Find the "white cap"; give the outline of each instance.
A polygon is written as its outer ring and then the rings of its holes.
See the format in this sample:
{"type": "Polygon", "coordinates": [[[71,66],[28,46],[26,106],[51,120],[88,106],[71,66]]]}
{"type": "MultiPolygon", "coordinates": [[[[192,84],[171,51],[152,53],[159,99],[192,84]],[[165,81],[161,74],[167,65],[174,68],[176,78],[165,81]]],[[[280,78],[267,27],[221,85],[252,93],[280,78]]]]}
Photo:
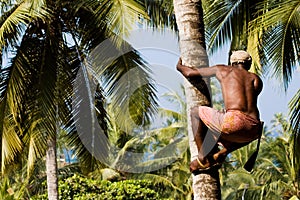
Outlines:
{"type": "Polygon", "coordinates": [[[241,50],[237,50],[239,51],[233,51],[232,55],[230,57],[230,61],[231,65],[233,63],[239,62],[244,63],[246,61],[252,61],[252,59],[249,53],[245,51],[241,50]]]}

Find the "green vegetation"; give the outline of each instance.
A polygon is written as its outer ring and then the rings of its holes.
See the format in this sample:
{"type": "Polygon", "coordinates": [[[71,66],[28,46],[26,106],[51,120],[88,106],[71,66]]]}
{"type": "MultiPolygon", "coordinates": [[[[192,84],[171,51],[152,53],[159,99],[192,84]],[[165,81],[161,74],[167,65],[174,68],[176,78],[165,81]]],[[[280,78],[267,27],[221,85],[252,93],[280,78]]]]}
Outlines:
{"type": "Polygon", "coordinates": [[[249,173],[242,168],[246,161],[250,153],[254,151],[256,143],[247,146],[232,153],[229,159],[232,163],[226,165],[222,170],[223,180],[222,184],[223,186],[223,199],[227,200],[235,199],[239,199],[243,196],[247,199],[259,199],[263,198],[270,199],[290,199],[300,197],[300,192],[299,187],[300,179],[300,163],[296,161],[299,157],[294,155],[295,149],[300,149],[299,142],[295,142],[292,132],[289,128],[289,124],[282,114],[276,114],[272,122],[272,126],[270,130],[265,129],[262,140],[260,152],[254,169],[252,173],[249,173]]]}
{"type": "MultiPolygon", "coordinates": [[[[165,193],[166,188],[162,185],[154,185],[152,182],[144,180],[127,180],[112,182],[105,180],[95,180],[77,175],[73,175],[73,176],[59,181],[59,199],[64,200],[90,200],[94,199],[121,200],[140,200],[147,199],[152,200],[163,199],[167,199],[165,193]]],[[[47,200],[47,193],[30,198],[33,200],[47,200]]],[[[44,181],[43,186],[46,190],[46,184],[44,181]]]]}

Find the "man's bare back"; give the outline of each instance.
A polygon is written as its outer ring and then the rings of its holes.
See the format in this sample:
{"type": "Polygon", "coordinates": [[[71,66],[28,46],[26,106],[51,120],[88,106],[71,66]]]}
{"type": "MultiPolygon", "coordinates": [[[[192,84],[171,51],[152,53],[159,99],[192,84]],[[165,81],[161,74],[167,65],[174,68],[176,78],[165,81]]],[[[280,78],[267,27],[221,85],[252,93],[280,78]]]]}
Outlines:
{"type": "Polygon", "coordinates": [[[257,98],[262,89],[262,82],[260,78],[255,74],[249,72],[244,69],[242,65],[233,66],[229,66],[219,65],[217,68],[216,77],[220,82],[222,88],[222,92],[225,108],[225,110],[238,110],[243,112],[253,117],[254,118],[259,119],[259,112],[257,106],[257,98]]]}

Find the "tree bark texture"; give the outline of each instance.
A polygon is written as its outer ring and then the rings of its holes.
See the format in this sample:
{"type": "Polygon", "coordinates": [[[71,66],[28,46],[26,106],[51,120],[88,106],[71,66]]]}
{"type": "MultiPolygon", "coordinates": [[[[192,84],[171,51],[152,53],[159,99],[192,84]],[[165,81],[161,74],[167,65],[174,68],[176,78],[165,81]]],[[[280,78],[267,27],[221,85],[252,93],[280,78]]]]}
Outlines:
{"type": "Polygon", "coordinates": [[[48,140],[48,148],[46,152],[46,163],[47,181],[48,199],[51,200],[58,200],[58,185],[57,170],[56,143],[56,138],[52,138],[48,140]]]}
{"type": "MultiPolygon", "coordinates": [[[[196,67],[206,67],[209,65],[208,58],[205,47],[205,35],[203,17],[203,12],[201,0],[173,0],[176,18],[176,22],[179,30],[179,36],[180,40],[179,42],[182,61],[184,65],[196,67]]],[[[192,107],[202,105],[211,106],[211,101],[209,89],[209,80],[198,79],[187,81],[186,79],[184,84],[185,88],[187,105],[188,127],[189,143],[191,154],[191,160],[197,159],[198,151],[194,138],[191,124],[190,111],[192,107]]],[[[214,170],[207,173],[203,173],[196,176],[193,175],[193,192],[195,200],[209,200],[221,199],[220,183],[218,170],[214,170]]]]}

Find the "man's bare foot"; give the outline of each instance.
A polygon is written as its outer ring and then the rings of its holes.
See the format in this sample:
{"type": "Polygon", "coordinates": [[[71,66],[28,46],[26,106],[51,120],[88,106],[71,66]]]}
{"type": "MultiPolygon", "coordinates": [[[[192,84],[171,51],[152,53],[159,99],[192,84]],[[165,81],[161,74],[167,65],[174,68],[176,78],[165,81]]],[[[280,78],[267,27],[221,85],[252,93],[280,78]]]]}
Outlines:
{"type": "Polygon", "coordinates": [[[217,163],[223,163],[225,160],[228,154],[228,150],[225,148],[222,149],[216,153],[214,154],[213,155],[213,160],[217,163]]]}
{"type": "Polygon", "coordinates": [[[190,171],[195,175],[202,173],[209,170],[213,168],[220,168],[222,163],[218,163],[214,160],[212,155],[210,155],[204,158],[205,159],[200,159],[198,158],[194,160],[190,163],[190,171]]]}
{"type": "Polygon", "coordinates": [[[198,158],[194,160],[190,163],[190,171],[192,172],[196,170],[209,168],[210,166],[210,164],[207,158],[202,159],[198,158]]]}
{"type": "Polygon", "coordinates": [[[202,159],[199,158],[199,156],[194,160],[190,163],[190,171],[195,175],[199,174],[200,173],[211,169],[212,167],[216,168],[220,168],[222,164],[225,160],[227,155],[227,151],[223,149],[218,152],[212,155],[208,155],[208,156],[202,159]]]}

